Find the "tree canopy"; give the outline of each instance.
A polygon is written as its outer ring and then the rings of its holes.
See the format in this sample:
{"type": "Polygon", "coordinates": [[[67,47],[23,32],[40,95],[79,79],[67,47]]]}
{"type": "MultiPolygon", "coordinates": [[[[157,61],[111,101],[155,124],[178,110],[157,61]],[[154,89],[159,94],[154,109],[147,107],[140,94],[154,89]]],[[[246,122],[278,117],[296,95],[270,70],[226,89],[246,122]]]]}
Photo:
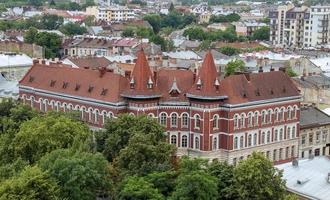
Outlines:
{"type": "Polygon", "coordinates": [[[245,63],[241,60],[235,60],[231,61],[226,65],[225,70],[225,76],[229,76],[235,74],[237,72],[244,72],[245,70],[245,63]]]}

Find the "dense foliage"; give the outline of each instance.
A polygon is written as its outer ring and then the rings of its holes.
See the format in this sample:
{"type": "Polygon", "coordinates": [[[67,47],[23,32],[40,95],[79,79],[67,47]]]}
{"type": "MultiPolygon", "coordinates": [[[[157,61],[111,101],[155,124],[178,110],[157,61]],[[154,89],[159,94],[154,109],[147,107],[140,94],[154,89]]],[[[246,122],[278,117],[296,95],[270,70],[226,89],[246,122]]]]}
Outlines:
{"type": "Polygon", "coordinates": [[[281,172],[274,168],[271,162],[261,154],[253,153],[248,159],[241,162],[236,167],[216,161],[208,162],[207,160],[184,157],[180,159],[175,158],[176,148],[167,143],[163,128],[155,120],[145,116],[136,117],[128,115],[122,115],[117,118],[109,120],[103,129],[93,133],[80,121],[73,114],[47,113],[38,113],[29,107],[12,101],[6,101],[0,102],[0,200],[14,199],[45,200],[51,199],[94,200],[98,197],[116,200],[144,200],[148,199],[161,200],[169,199],[174,200],[223,200],[246,199],[285,199],[296,200],[296,196],[286,196],[284,182],[281,178],[281,172]]]}

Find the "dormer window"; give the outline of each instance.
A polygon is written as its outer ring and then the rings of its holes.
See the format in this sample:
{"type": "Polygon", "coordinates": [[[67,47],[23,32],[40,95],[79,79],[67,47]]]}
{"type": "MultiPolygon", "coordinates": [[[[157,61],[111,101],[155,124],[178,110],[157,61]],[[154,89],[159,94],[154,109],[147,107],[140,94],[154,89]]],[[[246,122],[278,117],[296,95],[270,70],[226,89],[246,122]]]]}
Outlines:
{"type": "Polygon", "coordinates": [[[103,88],[101,94],[103,96],[105,96],[108,90],[108,89],[103,88]]]}
{"type": "Polygon", "coordinates": [[[153,87],[153,82],[151,78],[150,76],[147,84],[148,89],[152,89],[153,87]]]}
{"type": "Polygon", "coordinates": [[[55,80],[51,80],[50,85],[50,87],[54,87],[56,82],[55,80]]]}
{"type": "Polygon", "coordinates": [[[173,83],[169,91],[169,93],[173,96],[179,95],[181,92],[177,85],[176,80],[176,78],[174,78],[173,83]]]}
{"type": "Polygon", "coordinates": [[[62,88],[65,89],[67,88],[68,84],[68,82],[63,82],[62,88]]]}
{"type": "Polygon", "coordinates": [[[220,83],[218,79],[219,78],[216,79],[214,84],[217,90],[219,89],[220,83]]]}
{"type": "Polygon", "coordinates": [[[80,85],[78,84],[76,84],[75,89],[75,91],[78,91],[80,89],[80,85]]]}
{"type": "Polygon", "coordinates": [[[200,90],[202,85],[202,82],[200,78],[199,78],[196,84],[197,85],[197,89],[200,90]]]}
{"type": "Polygon", "coordinates": [[[33,82],[34,81],[34,77],[32,76],[29,77],[29,82],[33,82]]]}
{"type": "Polygon", "coordinates": [[[93,91],[94,87],[90,85],[88,89],[88,92],[91,93],[93,91]]]}
{"type": "Polygon", "coordinates": [[[130,88],[133,89],[134,89],[135,82],[133,76],[130,82],[130,88]]]}

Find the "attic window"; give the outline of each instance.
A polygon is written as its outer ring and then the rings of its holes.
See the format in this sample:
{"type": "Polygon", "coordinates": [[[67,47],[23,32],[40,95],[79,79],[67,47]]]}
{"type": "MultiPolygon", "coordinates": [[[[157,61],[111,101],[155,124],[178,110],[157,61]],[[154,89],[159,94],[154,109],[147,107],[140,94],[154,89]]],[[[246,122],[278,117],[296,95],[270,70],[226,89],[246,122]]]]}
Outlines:
{"type": "Polygon", "coordinates": [[[56,82],[55,80],[51,80],[50,85],[52,87],[54,87],[56,82]]]}
{"type": "Polygon", "coordinates": [[[273,89],[271,87],[270,92],[270,94],[273,95],[274,93],[273,89]]]}
{"type": "Polygon", "coordinates": [[[32,76],[29,77],[29,82],[33,82],[34,81],[34,77],[32,76]]]}
{"type": "Polygon", "coordinates": [[[153,82],[151,78],[150,76],[147,84],[148,89],[152,89],[153,87],[153,82]]]}
{"type": "Polygon", "coordinates": [[[255,92],[256,97],[257,96],[260,96],[260,92],[258,87],[255,92]]]}
{"type": "Polygon", "coordinates": [[[246,98],[247,96],[247,94],[245,90],[243,90],[242,94],[243,98],[246,98]]]}
{"type": "Polygon", "coordinates": [[[78,84],[76,84],[75,89],[75,91],[78,91],[80,89],[80,85],[78,84]]]}
{"type": "Polygon", "coordinates": [[[93,86],[89,86],[88,91],[90,93],[93,91],[94,87],[93,86]]]}
{"type": "Polygon", "coordinates": [[[65,89],[67,88],[68,84],[68,82],[63,82],[62,88],[65,89]]]}
{"type": "Polygon", "coordinates": [[[105,96],[108,90],[108,89],[103,88],[101,94],[103,96],[105,96]]]}
{"type": "Polygon", "coordinates": [[[133,89],[134,89],[135,82],[133,76],[130,82],[130,88],[133,89]]]}
{"type": "Polygon", "coordinates": [[[285,92],[286,94],[286,87],[284,85],[282,90],[284,94],[285,92]]]}
{"type": "Polygon", "coordinates": [[[197,89],[200,90],[202,85],[201,79],[199,78],[196,84],[197,85],[197,89]]]}

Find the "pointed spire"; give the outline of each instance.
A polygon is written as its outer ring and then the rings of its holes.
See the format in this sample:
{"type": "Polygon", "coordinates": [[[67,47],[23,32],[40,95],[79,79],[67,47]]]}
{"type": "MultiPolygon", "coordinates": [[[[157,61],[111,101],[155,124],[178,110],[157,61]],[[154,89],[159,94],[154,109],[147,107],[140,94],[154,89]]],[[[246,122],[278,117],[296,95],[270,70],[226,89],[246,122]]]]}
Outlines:
{"type": "Polygon", "coordinates": [[[149,88],[149,83],[153,84],[154,82],[151,70],[148,63],[143,49],[141,45],[141,50],[138,52],[137,59],[135,66],[132,73],[132,80],[133,78],[135,82],[134,85],[134,89],[139,90],[143,90],[149,88]]]}

